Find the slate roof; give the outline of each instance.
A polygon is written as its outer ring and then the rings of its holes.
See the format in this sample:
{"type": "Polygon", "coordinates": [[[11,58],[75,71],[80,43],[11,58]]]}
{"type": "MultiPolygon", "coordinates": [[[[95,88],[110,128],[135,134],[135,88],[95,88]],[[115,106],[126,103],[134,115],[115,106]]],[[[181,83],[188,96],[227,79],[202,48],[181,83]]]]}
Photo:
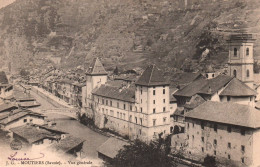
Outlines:
{"type": "Polygon", "coordinates": [[[184,86],[190,83],[199,78],[206,78],[200,74],[202,73],[192,73],[184,72],[182,73],[176,73],[172,76],[171,77],[171,84],[174,84],[176,86],[181,86],[185,85],[184,86]]]}
{"type": "Polygon", "coordinates": [[[206,102],[200,105],[192,111],[185,113],[185,117],[188,118],[193,118],[203,120],[227,124],[240,126],[244,127],[255,128],[260,128],[260,112],[256,109],[252,107],[245,105],[235,103],[227,102],[220,102],[206,101],[206,102]]]}
{"type": "Polygon", "coordinates": [[[146,68],[146,69],[139,78],[136,82],[135,84],[137,85],[148,86],[154,86],[169,85],[169,84],[163,76],[163,72],[161,72],[155,65],[151,65],[146,68]]]}
{"type": "Polygon", "coordinates": [[[255,96],[257,93],[252,89],[248,86],[236,78],[233,78],[232,80],[220,94],[220,96],[255,96]]]}
{"type": "Polygon", "coordinates": [[[29,125],[23,125],[18,127],[12,128],[9,130],[16,134],[25,139],[31,144],[42,139],[47,138],[59,138],[59,136],[57,136],[57,134],[45,129],[39,128],[35,127],[37,126],[29,125]]]}
{"type": "Polygon", "coordinates": [[[106,75],[107,73],[107,72],[102,64],[99,59],[100,58],[94,58],[93,62],[91,64],[88,69],[87,68],[86,74],[93,75],[106,75]]]}
{"type": "Polygon", "coordinates": [[[118,153],[121,148],[122,150],[124,146],[128,145],[130,144],[122,140],[120,140],[116,138],[110,137],[109,139],[100,146],[97,148],[97,152],[98,152],[108,157],[113,159],[114,158],[115,158],[118,153]]]}

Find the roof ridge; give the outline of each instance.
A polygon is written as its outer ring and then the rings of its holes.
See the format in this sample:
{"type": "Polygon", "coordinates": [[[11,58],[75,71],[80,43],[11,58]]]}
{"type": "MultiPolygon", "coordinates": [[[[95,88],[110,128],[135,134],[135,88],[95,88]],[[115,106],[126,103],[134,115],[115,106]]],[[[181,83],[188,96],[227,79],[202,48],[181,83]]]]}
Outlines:
{"type": "Polygon", "coordinates": [[[154,65],[152,65],[152,72],[150,73],[149,82],[148,83],[152,82],[151,81],[152,75],[154,71],[154,65]]]}

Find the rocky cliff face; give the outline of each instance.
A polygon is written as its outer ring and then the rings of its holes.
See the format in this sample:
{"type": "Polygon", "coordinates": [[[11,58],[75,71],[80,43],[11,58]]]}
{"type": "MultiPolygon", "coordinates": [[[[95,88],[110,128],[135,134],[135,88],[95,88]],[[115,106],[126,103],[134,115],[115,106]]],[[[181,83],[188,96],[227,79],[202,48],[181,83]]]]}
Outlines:
{"type": "MultiPolygon", "coordinates": [[[[260,3],[258,0],[213,0],[209,1],[203,0],[167,0],[163,1],[133,0],[112,0],[108,1],[104,0],[54,0],[17,0],[16,2],[0,10],[0,54],[1,58],[6,61],[11,61],[18,71],[20,67],[31,68],[40,68],[55,63],[54,58],[61,58],[61,67],[68,68],[88,64],[93,57],[97,56],[101,57],[107,69],[112,69],[116,66],[123,68],[143,67],[150,63],[154,63],[167,71],[171,72],[179,69],[191,71],[204,68],[205,64],[212,63],[214,67],[222,67],[226,62],[228,57],[226,40],[230,33],[241,29],[255,34],[256,39],[259,31],[260,3]]],[[[257,39],[255,50],[255,56],[258,57],[259,41],[257,39]]]]}

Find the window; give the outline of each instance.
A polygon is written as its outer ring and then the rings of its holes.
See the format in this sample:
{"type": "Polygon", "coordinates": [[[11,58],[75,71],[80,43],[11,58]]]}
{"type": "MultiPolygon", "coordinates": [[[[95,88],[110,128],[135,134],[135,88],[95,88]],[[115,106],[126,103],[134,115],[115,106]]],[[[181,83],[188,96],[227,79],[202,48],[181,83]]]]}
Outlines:
{"type": "Polygon", "coordinates": [[[155,104],[155,100],[153,100],[153,104],[155,104]]]}
{"type": "Polygon", "coordinates": [[[104,115],[104,108],[102,108],[102,112],[104,115]]]}
{"type": "Polygon", "coordinates": [[[120,113],[120,117],[122,120],[122,113],[120,113]]]}
{"type": "Polygon", "coordinates": [[[165,103],[165,99],[163,99],[163,103],[165,103]]]}
{"type": "Polygon", "coordinates": [[[100,101],[98,97],[98,99],[98,104],[100,101]]]}
{"type": "Polygon", "coordinates": [[[243,128],[241,128],[241,135],[243,135],[244,137],[245,133],[245,129],[243,128]]]}
{"type": "Polygon", "coordinates": [[[112,101],[110,101],[110,106],[112,106],[112,101]]]}
{"type": "Polygon", "coordinates": [[[250,72],[251,71],[247,70],[247,77],[250,77],[250,72]]]}
{"type": "Polygon", "coordinates": [[[117,118],[119,118],[119,112],[117,112],[117,118]]]}
{"type": "Polygon", "coordinates": [[[132,122],[132,115],[129,116],[129,121],[132,122]]]}
{"type": "Polygon", "coordinates": [[[249,56],[249,48],[247,48],[246,51],[246,56],[249,56]]]}
{"type": "Polygon", "coordinates": [[[227,96],[227,101],[230,101],[230,96],[227,96]]]}
{"type": "Polygon", "coordinates": [[[241,160],[242,163],[244,163],[244,157],[242,157],[241,160]]]}
{"type": "Polygon", "coordinates": [[[164,123],[166,123],[166,117],[164,117],[163,120],[164,123]]]}
{"type": "Polygon", "coordinates": [[[102,104],[104,104],[104,99],[102,99],[102,104]]]}
{"type": "Polygon", "coordinates": [[[141,106],[140,109],[141,114],[143,111],[141,106]]]}
{"type": "Polygon", "coordinates": [[[119,108],[119,102],[117,102],[117,108],[119,108]]]}
{"type": "Polygon", "coordinates": [[[205,122],[201,121],[201,129],[204,129],[204,123],[205,122]]]}
{"type": "Polygon", "coordinates": [[[153,91],[153,95],[157,94],[156,93],[154,89],[153,91]]]}
{"type": "Polygon", "coordinates": [[[154,119],[153,122],[153,126],[156,126],[156,119],[154,119]]]}
{"type": "Polygon", "coordinates": [[[166,107],[163,107],[163,112],[166,112],[166,107]]]}
{"type": "Polygon", "coordinates": [[[237,54],[237,48],[234,48],[234,55],[236,58],[237,54]]]}
{"type": "Polygon", "coordinates": [[[187,139],[189,139],[189,135],[187,135],[187,139]]]}
{"type": "Polygon", "coordinates": [[[217,141],[218,140],[214,139],[214,145],[217,145],[217,141]]]}
{"type": "Polygon", "coordinates": [[[142,94],[142,88],[141,90],[141,96],[142,94]]]}
{"type": "Polygon", "coordinates": [[[231,158],[230,154],[228,154],[228,158],[230,161],[231,158]]]}
{"type": "Polygon", "coordinates": [[[163,94],[165,94],[165,89],[163,89],[163,94]]]}
{"type": "Polygon", "coordinates": [[[135,117],[135,121],[137,125],[137,117],[135,117]]]}
{"type": "Polygon", "coordinates": [[[24,119],[24,123],[28,122],[27,121],[27,119],[24,119]]]}
{"type": "Polygon", "coordinates": [[[130,111],[132,111],[132,105],[130,105],[130,111]]]}
{"type": "Polygon", "coordinates": [[[229,126],[231,125],[227,126],[227,129],[228,133],[231,133],[231,126],[229,126]]]}
{"type": "Polygon", "coordinates": [[[142,118],[140,118],[140,123],[142,126],[142,118]]]}
{"type": "Polygon", "coordinates": [[[187,123],[187,127],[189,130],[189,123],[187,123]]]}
{"type": "Polygon", "coordinates": [[[231,149],[231,144],[232,143],[228,142],[228,148],[231,149]]]}
{"type": "Polygon", "coordinates": [[[114,111],[112,110],[110,110],[110,115],[113,116],[114,116],[114,111]]]}
{"type": "Polygon", "coordinates": [[[201,141],[204,142],[204,137],[201,137],[201,141]]]}
{"type": "Polygon", "coordinates": [[[153,113],[157,112],[156,111],[155,107],[154,109],[153,107],[153,113]]]}
{"type": "Polygon", "coordinates": [[[244,152],[245,152],[245,146],[243,145],[241,145],[241,151],[244,152]]]}
{"type": "Polygon", "coordinates": [[[194,140],[194,135],[192,135],[192,140],[194,140]]]}
{"type": "Polygon", "coordinates": [[[216,150],[214,150],[214,155],[216,155],[216,150]]]}
{"type": "Polygon", "coordinates": [[[217,124],[214,124],[214,131],[217,132],[217,124]]]}
{"type": "Polygon", "coordinates": [[[126,105],[124,103],[124,111],[126,109],[126,105]]]}
{"type": "Polygon", "coordinates": [[[237,71],[235,70],[233,70],[233,76],[236,77],[237,77],[237,71]]]}
{"type": "Polygon", "coordinates": [[[108,100],[106,100],[106,105],[108,105],[108,100]]]}
{"type": "Polygon", "coordinates": [[[194,127],[194,123],[192,123],[193,129],[194,127]]]}
{"type": "Polygon", "coordinates": [[[142,130],[140,128],[139,130],[139,134],[141,135],[142,134],[142,130]]]}
{"type": "Polygon", "coordinates": [[[33,119],[30,119],[30,123],[34,122],[33,121],[33,119]]]}
{"type": "Polygon", "coordinates": [[[204,147],[202,147],[202,152],[204,152],[204,147]]]}

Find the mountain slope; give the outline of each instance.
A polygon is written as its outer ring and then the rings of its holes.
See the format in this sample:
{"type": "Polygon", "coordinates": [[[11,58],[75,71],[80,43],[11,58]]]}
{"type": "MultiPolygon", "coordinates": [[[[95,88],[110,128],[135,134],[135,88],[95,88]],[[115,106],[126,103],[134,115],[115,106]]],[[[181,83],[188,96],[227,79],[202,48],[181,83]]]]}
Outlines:
{"type": "MultiPolygon", "coordinates": [[[[0,10],[0,35],[3,40],[0,44],[0,53],[5,61],[11,60],[16,71],[20,68],[42,68],[53,63],[54,58],[61,58],[61,68],[70,68],[88,64],[92,58],[97,56],[101,57],[107,69],[112,69],[116,66],[123,68],[143,67],[150,63],[154,63],[167,71],[171,72],[180,69],[186,70],[203,69],[205,64],[212,63],[214,67],[220,68],[226,63],[228,54],[226,40],[229,34],[240,29],[255,33],[256,39],[259,31],[260,3],[256,0],[250,0],[246,1],[240,0],[224,0],[214,1],[197,0],[189,1],[186,5],[184,0],[149,1],[143,0],[100,0],[96,1],[90,0],[57,0],[53,1],[49,0],[18,0],[7,7],[0,10]]],[[[259,40],[256,40],[255,57],[259,56],[259,40]]]]}

